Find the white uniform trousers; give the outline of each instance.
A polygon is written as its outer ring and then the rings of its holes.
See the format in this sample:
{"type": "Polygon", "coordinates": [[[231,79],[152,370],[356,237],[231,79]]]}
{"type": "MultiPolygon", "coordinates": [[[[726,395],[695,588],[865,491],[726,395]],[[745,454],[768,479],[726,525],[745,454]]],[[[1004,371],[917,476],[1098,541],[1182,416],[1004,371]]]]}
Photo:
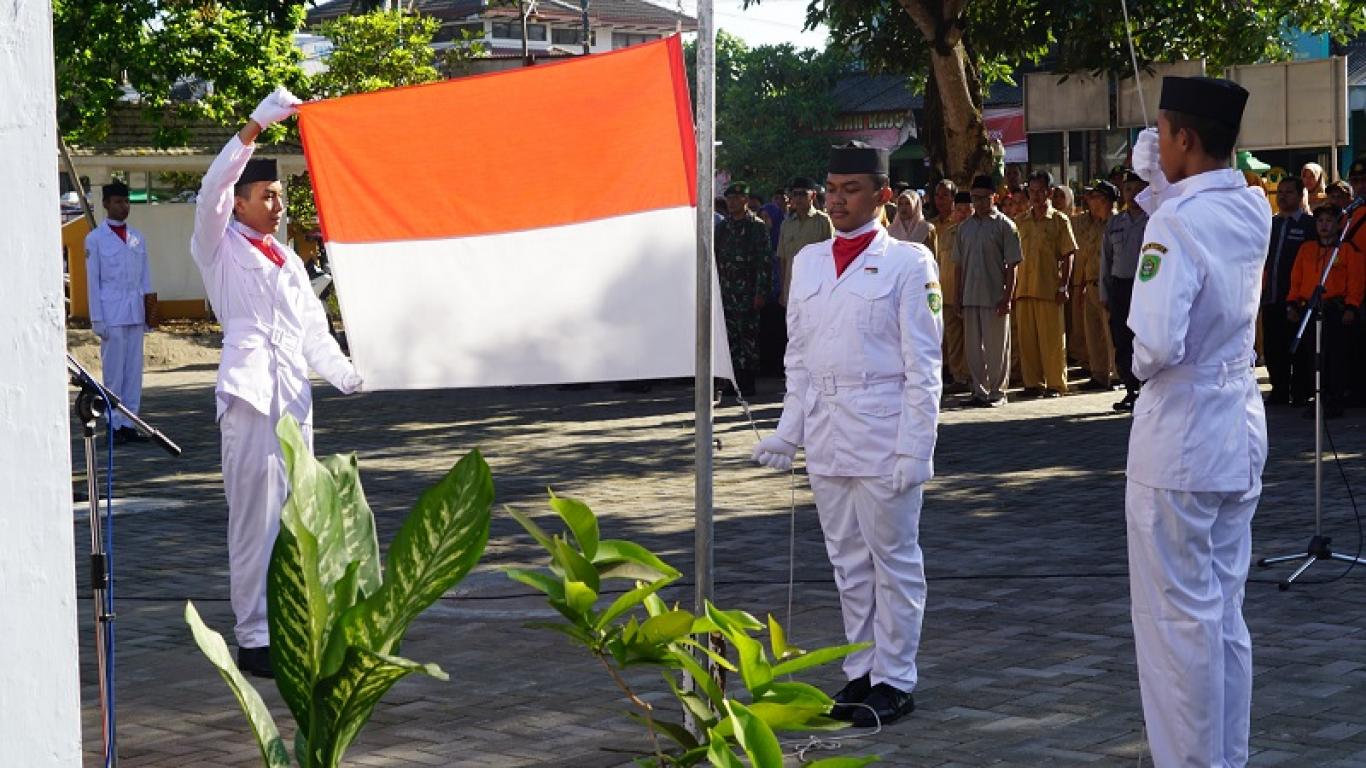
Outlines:
{"type": "Polygon", "coordinates": [[[1144,715],[1155,768],[1240,768],[1247,764],[1252,682],[1251,642],[1241,611],[1250,559],[1251,521],[1262,489],[1259,479],[1248,492],[1187,492],[1152,488],[1129,480],[1126,489],[1126,501],[1132,616],[1144,715]]]}
{"type": "Polygon", "coordinates": [[[889,477],[809,476],[839,594],[846,636],[849,643],[872,642],[873,647],[846,656],[842,669],[851,680],[870,672],[872,685],[885,682],[903,691],[913,690],[917,682],[916,656],[920,639],[926,592],[923,557],[917,538],[923,494],[919,484],[899,495],[892,492],[889,477]]]}
{"type": "MultiPolygon", "coordinates": [[[[106,326],[107,338],[101,339],[100,350],[103,383],[121,400],[126,408],[135,414],[139,413],[142,388],[144,336],[146,327],[142,324],[106,326]]],[[[132,427],[132,423],[116,410],[110,417],[111,428],[132,427]]]]}
{"type": "MultiPolygon", "coordinates": [[[[265,416],[240,398],[230,397],[229,405],[219,422],[222,441],[222,468],[228,508],[228,539],[231,604],[236,618],[235,633],[239,648],[259,648],[269,644],[266,592],[268,565],[279,527],[282,506],[288,495],[288,484],[282,451],[274,430],[279,415],[265,416]]],[[[306,444],[312,450],[312,425],[307,423],[300,425],[306,444]]]]}

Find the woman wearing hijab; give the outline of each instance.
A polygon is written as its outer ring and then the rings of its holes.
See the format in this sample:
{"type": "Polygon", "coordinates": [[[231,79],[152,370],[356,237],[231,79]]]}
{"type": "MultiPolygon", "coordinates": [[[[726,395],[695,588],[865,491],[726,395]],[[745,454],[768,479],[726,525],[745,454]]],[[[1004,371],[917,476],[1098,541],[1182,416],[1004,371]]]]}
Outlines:
{"type": "Polygon", "coordinates": [[[1310,208],[1312,209],[1327,199],[1326,189],[1327,183],[1326,173],[1322,166],[1312,161],[1304,165],[1300,173],[1308,198],[1310,208]]]}
{"type": "Polygon", "coordinates": [[[894,220],[887,228],[889,236],[901,241],[923,244],[935,252],[936,244],[935,227],[924,218],[923,211],[923,202],[918,192],[909,189],[902,192],[895,201],[897,212],[894,220]]]}

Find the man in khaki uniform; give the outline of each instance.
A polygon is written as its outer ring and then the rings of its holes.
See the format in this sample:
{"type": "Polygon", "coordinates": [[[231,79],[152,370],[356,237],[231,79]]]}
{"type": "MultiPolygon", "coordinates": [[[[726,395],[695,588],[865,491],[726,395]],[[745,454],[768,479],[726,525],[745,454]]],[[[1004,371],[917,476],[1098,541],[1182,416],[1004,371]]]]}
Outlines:
{"type": "Polygon", "coordinates": [[[939,215],[933,222],[937,233],[935,249],[942,291],[946,304],[944,311],[944,359],[953,383],[945,383],[944,394],[960,394],[970,391],[970,376],[966,362],[962,308],[957,304],[956,277],[952,259],[953,241],[958,223],[967,216],[954,216],[955,199],[959,193],[953,180],[944,179],[937,184],[934,191],[935,208],[939,215]]]}
{"type": "Polygon", "coordinates": [[[973,405],[985,407],[1000,407],[1007,402],[1005,392],[1010,350],[1010,317],[1015,293],[1017,265],[1021,262],[1020,240],[1014,223],[995,207],[994,184],[989,176],[978,176],[973,182],[970,196],[973,214],[958,225],[953,242],[952,258],[956,271],[956,304],[961,307],[964,320],[965,354],[972,382],[973,405]]]}
{"type": "Polygon", "coordinates": [[[1067,392],[1064,308],[1067,302],[1074,255],[1077,249],[1069,217],[1053,207],[1049,199],[1052,182],[1051,173],[1041,171],[1030,175],[1028,190],[1031,206],[1029,212],[1016,220],[1023,256],[1016,293],[1020,337],[1018,341],[1025,397],[1057,397],[1067,392]]]}
{"type": "Polygon", "coordinates": [[[796,177],[789,184],[788,196],[791,212],[783,222],[779,235],[777,251],[781,274],[781,290],[778,300],[783,307],[787,306],[791,283],[795,256],[806,245],[823,242],[834,237],[834,228],[829,215],[814,206],[818,186],[814,180],[804,177],[796,177]]]}
{"type": "Polygon", "coordinates": [[[1098,181],[1085,195],[1084,201],[1087,211],[1073,219],[1074,232],[1078,243],[1078,251],[1073,271],[1074,301],[1082,307],[1083,311],[1078,329],[1085,339],[1091,379],[1080,388],[1087,391],[1109,391],[1113,389],[1114,364],[1114,351],[1108,325],[1109,321],[1099,290],[1101,253],[1105,230],[1120,195],[1116,187],[1107,181],[1098,181]]]}

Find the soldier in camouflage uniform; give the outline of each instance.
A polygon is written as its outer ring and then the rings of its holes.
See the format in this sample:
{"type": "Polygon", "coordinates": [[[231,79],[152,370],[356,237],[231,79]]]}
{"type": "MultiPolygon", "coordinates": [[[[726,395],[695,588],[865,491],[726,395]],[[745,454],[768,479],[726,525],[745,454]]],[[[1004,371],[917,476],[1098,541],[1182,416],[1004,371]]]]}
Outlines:
{"type": "Polygon", "coordinates": [[[757,346],[761,311],[770,288],[770,241],[765,224],[747,208],[749,188],[744,182],[735,182],[725,189],[727,217],[717,225],[715,235],[715,256],[727,331],[736,381],[742,393],[753,394],[754,380],[759,361],[757,346]]]}

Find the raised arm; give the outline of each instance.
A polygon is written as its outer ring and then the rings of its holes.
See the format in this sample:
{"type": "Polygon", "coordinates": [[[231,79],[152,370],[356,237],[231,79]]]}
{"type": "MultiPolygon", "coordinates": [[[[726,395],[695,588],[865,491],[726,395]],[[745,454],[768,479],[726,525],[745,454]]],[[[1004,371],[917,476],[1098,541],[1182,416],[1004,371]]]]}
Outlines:
{"type": "Polygon", "coordinates": [[[233,208],[234,187],[255,149],[254,141],[265,128],[295,113],[301,102],[283,87],[279,87],[262,101],[252,113],[251,118],[227,144],[215,159],[202,179],[196,205],[194,230],[191,240],[191,255],[202,268],[211,264],[230,221],[233,208]]]}

